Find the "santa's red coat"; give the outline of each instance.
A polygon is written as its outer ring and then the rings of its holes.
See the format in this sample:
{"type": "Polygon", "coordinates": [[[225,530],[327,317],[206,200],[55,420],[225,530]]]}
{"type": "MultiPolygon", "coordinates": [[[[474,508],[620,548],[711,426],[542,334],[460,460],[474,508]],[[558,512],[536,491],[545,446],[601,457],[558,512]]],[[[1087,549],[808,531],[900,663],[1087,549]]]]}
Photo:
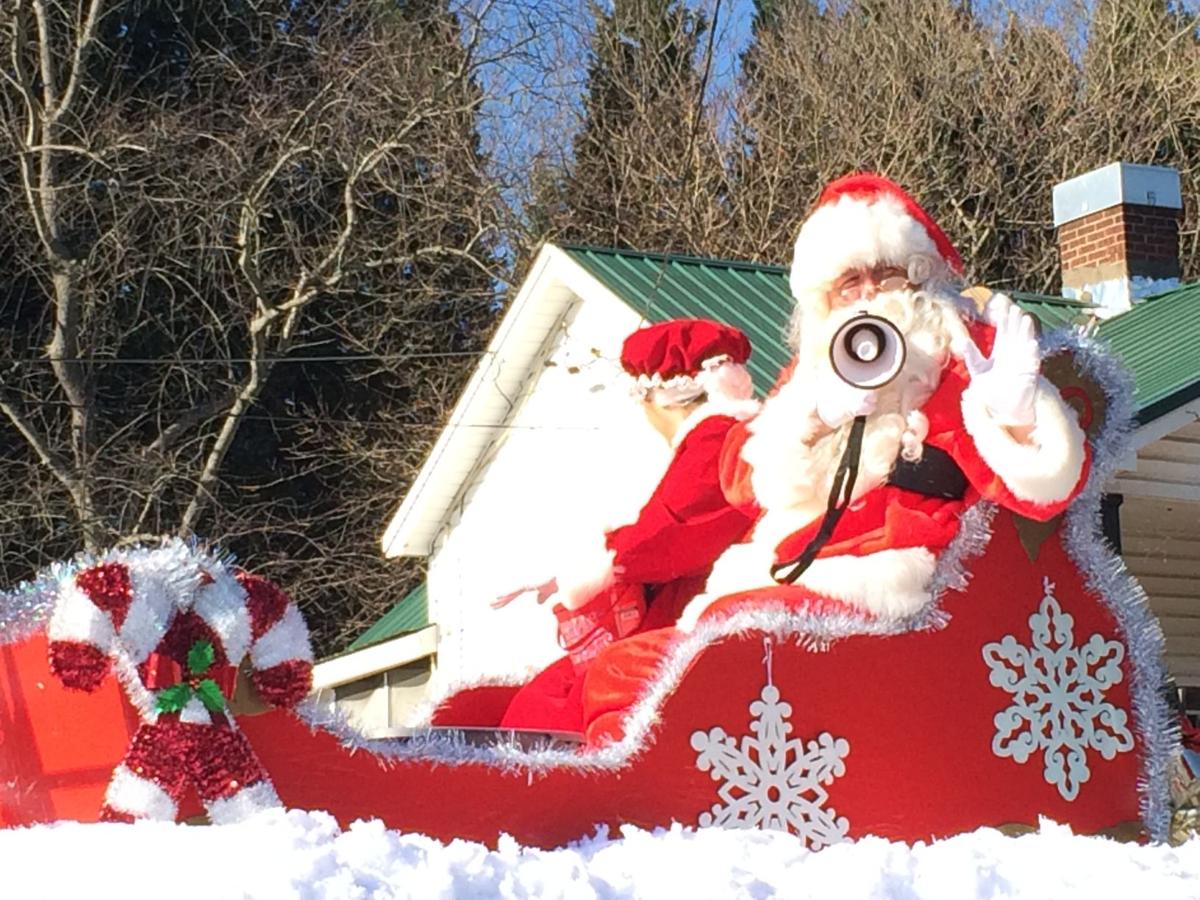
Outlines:
{"type": "MultiPolygon", "coordinates": [[[[865,556],[887,550],[924,548],[936,554],[945,549],[957,534],[961,512],[983,498],[1027,518],[1045,522],[1064,511],[1082,489],[1090,471],[1090,447],[1083,445],[1083,461],[1077,476],[1054,496],[1036,499],[1014,492],[1011,481],[1016,472],[998,472],[995,464],[986,460],[964,419],[964,395],[971,381],[963,359],[953,355],[943,372],[939,385],[922,408],[930,424],[924,444],[948,453],[967,479],[968,488],[960,499],[934,497],[885,483],[868,492],[846,509],[830,538],[816,555],[818,559],[845,556],[865,556]]],[[[754,495],[751,466],[741,457],[743,448],[752,435],[752,422],[741,422],[731,429],[721,460],[722,482],[729,500],[748,512],[757,512],[764,503],[754,495]]],[[[814,538],[822,523],[819,517],[776,544],[774,561],[781,563],[798,557],[814,538]]],[[[990,353],[995,330],[979,322],[969,325],[970,336],[984,354],[990,353]]],[[[782,380],[791,377],[788,369],[782,380]]]]}

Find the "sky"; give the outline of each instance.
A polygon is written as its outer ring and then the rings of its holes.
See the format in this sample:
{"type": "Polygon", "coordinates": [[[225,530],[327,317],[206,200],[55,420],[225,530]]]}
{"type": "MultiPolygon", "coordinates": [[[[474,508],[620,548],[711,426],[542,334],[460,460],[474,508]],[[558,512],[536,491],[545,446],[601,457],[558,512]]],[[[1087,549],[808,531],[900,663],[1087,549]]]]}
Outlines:
{"type": "MultiPolygon", "coordinates": [[[[588,40],[587,30],[592,20],[587,0],[463,0],[468,20],[480,14],[486,31],[503,30],[508,41],[514,34],[521,38],[517,51],[501,54],[498,48],[482,45],[486,61],[478,75],[488,100],[483,110],[482,133],[484,145],[500,172],[522,173],[540,153],[559,154],[568,151],[570,138],[578,124],[585,87],[588,40]]],[[[708,89],[709,98],[734,89],[739,57],[749,40],[754,9],[753,0],[690,0],[689,6],[703,12],[711,23],[715,12],[717,25],[713,42],[713,62],[708,89]]]]}

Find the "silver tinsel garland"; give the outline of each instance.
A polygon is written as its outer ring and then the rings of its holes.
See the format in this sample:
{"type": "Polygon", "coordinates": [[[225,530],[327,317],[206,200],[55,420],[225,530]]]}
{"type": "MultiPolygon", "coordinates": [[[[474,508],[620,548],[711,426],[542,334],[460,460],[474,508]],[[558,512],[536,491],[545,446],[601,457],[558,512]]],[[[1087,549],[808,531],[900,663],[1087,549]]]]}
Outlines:
{"type": "Polygon", "coordinates": [[[1064,546],[1083,574],[1088,588],[1098,596],[1113,615],[1126,644],[1131,677],[1130,688],[1136,727],[1142,743],[1142,772],[1139,787],[1143,822],[1152,840],[1167,840],[1170,822],[1168,773],[1172,760],[1179,752],[1179,727],[1172,717],[1165,697],[1164,638],[1160,624],[1152,612],[1144,590],[1104,539],[1101,518],[1101,496],[1104,484],[1115,474],[1130,445],[1135,413],[1132,377],[1109,350],[1078,329],[1063,329],[1047,334],[1042,341],[1044,356],[1065,350],[1072,354],[1079,372],[1098,383],[1106,395],[1107,407],[1102,430],[1091,443],[1094,450],[1091,473],[1083,491],[1067,511],[1064,529],[1064,546]]]}
{"type": "Polygon", "coordinates": [[[57,562],[43,569],[33,580],[21,583],[11,590],[0,592],[0,645],[17,643],[44,629],[50,618],[59,584],[89,564],[87,557],[79,557],[66,562],[57,562]]]}

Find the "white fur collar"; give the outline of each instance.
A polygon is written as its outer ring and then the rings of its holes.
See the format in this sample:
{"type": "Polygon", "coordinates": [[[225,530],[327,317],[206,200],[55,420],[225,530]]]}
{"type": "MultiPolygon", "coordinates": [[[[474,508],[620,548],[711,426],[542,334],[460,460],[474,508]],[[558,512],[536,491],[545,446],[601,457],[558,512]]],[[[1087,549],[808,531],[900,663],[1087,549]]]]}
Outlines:
{"type": "Polygon", "coordinates": [[[761,402],[754,399],[736,399],[719,396],[713,396],[687,416],[680,425],[671,441],[671,448],[677,448],[694,428],[709,417],[721,415],[730,416],[740,421],[749,419],[756,415],[761,407],[761,402]]]}

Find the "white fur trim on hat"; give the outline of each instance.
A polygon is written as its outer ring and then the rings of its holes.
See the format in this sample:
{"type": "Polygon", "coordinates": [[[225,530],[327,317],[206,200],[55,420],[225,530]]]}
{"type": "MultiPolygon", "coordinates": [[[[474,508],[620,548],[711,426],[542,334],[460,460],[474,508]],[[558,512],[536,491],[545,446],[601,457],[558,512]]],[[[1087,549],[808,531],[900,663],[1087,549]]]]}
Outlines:
{"type": "Polygon", "coordinates": [[[718,394],[736,399],[749,398],[753,393],[753,385],[748,371],[744,365],[735,363],[727,353],[703,360],[697,372],[690,374],[683,374],[664,379],[659,373],[638,375],[636,379],[636,392],[641,399],[650,400],[659,406],[666,407],[686,404],[703,394],[718,394]]]}
{"type": "Polygon", "coordinates": [[[920,282],[945,279],[953,275],[950,266],[941,256],[934,241],[924,226],[910,215],[898,200],[885,196],[871,201],[844,195],[836,201],[818,208],[803,224],[796,240],[789,281],[793,295],[801,303],[811,302],[814,294],[824,291],[841,275],[851,269],[870,268],[881,264],[900,266],[909,271],[911,278],[924,276],[920,282]]]}
{"type": "Polygon", "coordinates": [[[753,397],[754,389],[752,377],[744,364],[735,363],[730,356],[723,356],[710,360],[706,360],[697,376],[696,380],[710,400],[731,401],[746,401],[753,397]]]}
{"type": "Polygon", "coordinates": [[[1049,381],[1039,376],[1035,397],[1036,422],[1027,443],[1018,442],[1008,430],[993,419],[981,397],[969,385],[962,395],[963,424],[985,463],[998,475],[1014,496],[1024,501],[1045,504],[1059,502],[1069,497],[1079,481],[1085,459],[1085,436],[1072,411],[1049,381]]]}

